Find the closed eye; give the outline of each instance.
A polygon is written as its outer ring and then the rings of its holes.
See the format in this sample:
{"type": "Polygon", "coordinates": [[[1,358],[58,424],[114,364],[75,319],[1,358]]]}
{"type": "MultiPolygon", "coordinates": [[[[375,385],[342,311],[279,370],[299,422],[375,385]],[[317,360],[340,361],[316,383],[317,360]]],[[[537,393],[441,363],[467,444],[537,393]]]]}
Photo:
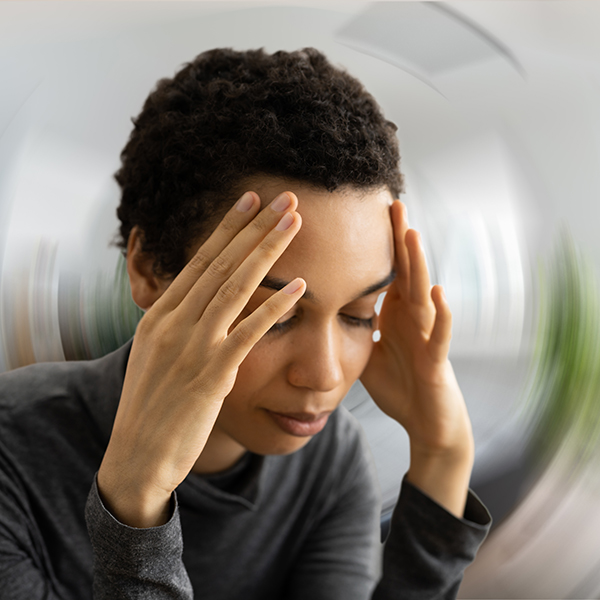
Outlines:
{"type": "MultiPolygon", "coordinates": [[[[373,329],[373,321],[375,316],[366,319],[355,317],[348,315],[341,314],[340,317],[347,326],[352,327],[364,327],[369,329],[373,329]]],[[[297,315],[295,315],[285,321],[280,323],[276,323],[269,329],[267,333],[282,333],[292,328],[297,320],[297,315]]]]}

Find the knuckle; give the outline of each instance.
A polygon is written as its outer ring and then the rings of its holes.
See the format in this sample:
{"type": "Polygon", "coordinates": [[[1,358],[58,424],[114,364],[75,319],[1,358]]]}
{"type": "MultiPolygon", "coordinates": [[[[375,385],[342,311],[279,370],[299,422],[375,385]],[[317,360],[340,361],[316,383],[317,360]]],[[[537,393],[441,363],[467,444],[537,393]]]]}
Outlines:
{"type": "Polygon", "coordinates": [[[236,282],[230,279],[228,279],[223,283],[218,292],[218,298],[221,303],[228,303],[235,299],[240,293],[240,286],[236,284],[236,282]]]}
{"type": "Polygon", "coordinates": [[[159,355],[172,350],[172,348],[176,345],[178,341],[171,331],[165,328],[160,331],[157,331],[154,345],[156,350],[159,355]]]}
{"type": "Polygon", "coordinates": [[[203,273],[211,262],[211,260],[202,247],[196,253],[190,260],[188,264],[191,269],[198,272],[203,273]]]}
{"type": "Polygon", "coordinates": [[[164,332],[169,330],[168,322],[169,318],[169,314],[160,314],[152,308],[143,315],[136,328],[136,336],[152,339],[153,340],[162,341],[164,332]]]}
{"type": "Polygon", "coordinates": [[[155,328],[155,324],[154,320],[152,316],[148,317],[149,313],[146,313],[139,322],[136,328],[135,333],[136,337],[143,339],[149,338],[156,334],[154,332],[155,328]]]}
{"type": "Polygon", "coordinates": [[[266,216],[262,213],[260,213],[259,217],[254,219],[250,224],[253,230],[263,235],[269,231],[273,225],[271,221],[266,216]]]}
{"type": "Polygon", "coordinates": [[[224,257],[222,253],[216,256],[211,263],[209,268],[211,276],[218,278],[226,277],[230,275],[231,270],[232,266],[231,263],[225,255],[224,257]]]}
{"type": "Polygon", "coordinates": [[[245,324],[239,324],[231,333],[232,341],[235,346],[245,346],[252,343],[253,338],[252,333],[249,327],[245,324]]]}
{"type": "Polygon", "coordinates": [[[233,234],[233,235],[237,234],[240,229],[240,225],[233,215],[227,215],[221,222],[219,226],[222,232],[229,234],[233,234]]]}
{"type": "Polygon", "coordinates": [[[171,346],[179,341],[180,329],[173,315],[168,318],[162,319],[160,323],[157,323],[154,333],[156,337],[157,341],[167,346],[171,346]]]}
{"type": "Polygon", "coordinates": [[[151,330],[155,327],[158,322],[158,315],[155,314],[155,310],[150,309],[144,313],[137,326],[136,331],[140,331],[141,330],[147,332],[151,330]]]}
{"type": "Polygon", "coordinates": [[[266,237],[260,244],[260,250],[263,255],[268,258],[274,258],[278,256],[281,252],[278,244],[276,240],[270,237],[266,237]]]}
{"type": "Polygon", "coordinates": [[[266,318],[273,322],[280,318],[286,312],[282,308],[279,295],[276,294],[265,302],[264,302],[261,308],[264,313],[266,318]]]}

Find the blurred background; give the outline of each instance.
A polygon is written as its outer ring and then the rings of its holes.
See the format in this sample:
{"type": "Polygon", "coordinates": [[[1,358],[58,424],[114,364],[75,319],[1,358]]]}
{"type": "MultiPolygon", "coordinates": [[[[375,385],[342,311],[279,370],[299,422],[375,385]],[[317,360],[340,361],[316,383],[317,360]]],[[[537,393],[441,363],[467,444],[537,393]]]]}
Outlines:
{"type": "MultiPolygon", "coordinates": [[[[494,2],[60,2],[1,2],[0,16],[0,372],[38,361],[94,358],[115,349],[131,337],[141,313],[131,301],[123,259],[111,242],[117,228],[118,187],[112,178],[135,116],[154,84],[206,49],[225,46],[241,49],[264,47],[269,51],[315,46],[360,79],[398,128],[411,226],[422,231],[433,281],[444,285],[455,317],[451,358],[471,414],[477,450],[472,486],[491,510],[495,526],[464,578],[460,598],[600,598],[600,307],[598,280],[600,261],[600,3],[572,0],[546,2],[505,0],[494,2]]],[[[409,461],[407,439],[399,425],[382,415],[358,382],[344,402],[365,427],[379,472],[383,496],[382,521],[384,530],[409,461]]]]}

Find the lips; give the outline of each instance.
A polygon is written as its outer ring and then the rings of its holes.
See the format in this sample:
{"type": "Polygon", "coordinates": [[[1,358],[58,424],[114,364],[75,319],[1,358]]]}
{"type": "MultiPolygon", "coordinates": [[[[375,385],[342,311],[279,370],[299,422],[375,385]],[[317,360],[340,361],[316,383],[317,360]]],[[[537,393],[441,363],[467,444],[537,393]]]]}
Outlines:
{"type": "Polygon", "coordinates": [[[326,424],[331,411],[316,414],[310,413],[277,413],[269,410],[265,410],[278,426],[282,430],[286,433],[299,437],[305,437],[314,435],[322,430],[326,424]]]}

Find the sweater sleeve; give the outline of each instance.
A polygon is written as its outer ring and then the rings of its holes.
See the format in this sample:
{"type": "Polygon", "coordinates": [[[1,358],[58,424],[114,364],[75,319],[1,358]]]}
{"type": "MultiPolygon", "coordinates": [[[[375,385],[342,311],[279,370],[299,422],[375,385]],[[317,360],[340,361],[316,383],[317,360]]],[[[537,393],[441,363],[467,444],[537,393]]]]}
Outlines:
{"type": "Polygon", "coordinates": [[[96,476],[86,503],[85,516],[94,556],[93,587],[93,600],[135,599],[142,598],[146,600],[192,600],[193,596],[192,586],[182,560],[183,544],[177,497],[174,492],[171,503],[172,515],[169,521],[162,526],[143,529],[131,527],[119,522],[104,506],[98,492],[96,476]]]}
{"type": "Polygon", "coordinates": [[[479,547],[488,533],[492,520],[489,512],[473,492],[469,490],[466,506],[463,518],[457,518],[417,488],[404,479],[399,498],[393,513],[390,532],[385,544],[383,563],[383,575],[373,595],[371,600],[450,600],[456,597],[466,567],[472,562],[479,547]]]}

